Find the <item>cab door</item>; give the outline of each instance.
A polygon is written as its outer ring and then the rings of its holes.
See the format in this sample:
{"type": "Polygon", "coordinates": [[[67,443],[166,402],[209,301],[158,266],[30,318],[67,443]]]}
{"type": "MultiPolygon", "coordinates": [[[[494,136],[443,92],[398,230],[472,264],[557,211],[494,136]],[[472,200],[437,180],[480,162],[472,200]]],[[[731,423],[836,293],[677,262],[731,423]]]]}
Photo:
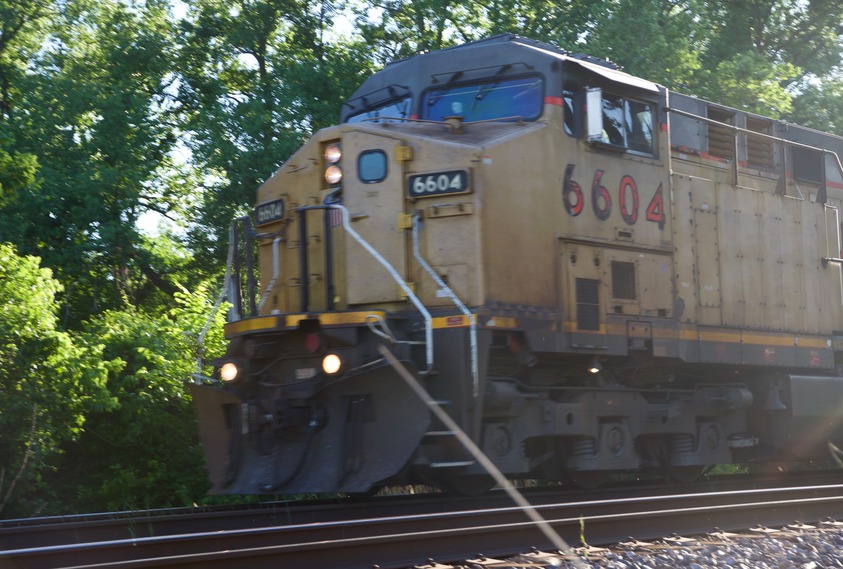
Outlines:
{"type": "MultiPolygon", "coordinates": [[[[351,217],[351,225],[402,277],[407,278],[407,231],[398,227],[399,215],[405,211],[405,194],[403,180],[402,163],[396,160],[394,155],[400,143],[398,139],[379,136],[360,131],[350,131],[343,136],[343,149],[345,168],[345,178],[343,182],[343,199],[351,217]]],[[[350,237],[345,238],[346,259],[347,305],[353,305],[402,301],[403,293],[398,285],[375,258],[350,237]]]]}
{"type": "Polygon", "coordinates": [[[606,334],[604,281],[604,255],[602,249],[577,243],[566,243],[563,248],[562,271],[563,301],[566,317],[565,329],[569,334],[571,348],[607,349],[606,334]]]}

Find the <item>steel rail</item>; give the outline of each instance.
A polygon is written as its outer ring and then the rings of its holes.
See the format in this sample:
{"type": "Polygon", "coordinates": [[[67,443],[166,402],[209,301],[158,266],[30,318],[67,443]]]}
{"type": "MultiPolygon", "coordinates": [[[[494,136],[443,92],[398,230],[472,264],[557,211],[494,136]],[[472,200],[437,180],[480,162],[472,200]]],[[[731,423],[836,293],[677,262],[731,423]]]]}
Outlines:
{"type": "MultiPolygon", "coordinates": [[[[532,548],[547,549],[552,546],[517,507],[415,515],[177,535],[0,551],[0,567],[23,569],[70,567],[77,569],[155,567],[230,567],[237,563],[248,563],[249,568],[276,567],[331,567],[339,569],[406,567],[423,563],[431,557],[439,561],[463,560],[481,552],[487,555],[509,555],[532,548]]],[[[773,527],[797,521],[812,522],[828,517],[843,518],[843,484],[812,487],[707,493],[591,501],[537,506],[542,515],[571,546],[578,546],[582,531],[589,544],[598,545],[632,538],[646,540],[680,532],[687,535],[709,532],[715,528],[735,530],[762,524],[773,527]]]]}

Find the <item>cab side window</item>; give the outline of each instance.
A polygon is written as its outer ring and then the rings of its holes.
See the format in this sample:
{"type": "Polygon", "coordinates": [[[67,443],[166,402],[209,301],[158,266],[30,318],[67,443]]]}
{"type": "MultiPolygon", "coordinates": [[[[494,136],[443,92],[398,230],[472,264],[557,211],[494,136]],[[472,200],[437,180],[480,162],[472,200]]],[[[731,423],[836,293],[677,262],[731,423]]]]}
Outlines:
{"type": "Polygon", "coordinates": [[[627,100],[625,110],[625,123],[627,135],[627,146],[631,150],[648,154],[654,154],[653,117],[652,107],[648,104],[630,100],[627,100]]]}
{"type": "Polygon", "coordinates": [[[652,104],[639,101],[604,92],[600,89],[587,89],[588,141],[608,146],[618,150],[648,155],[655,155],[654,112],[652,104]]]}
{"type": "Polygon", "coordinates": [[[605,143],[617,146],[626,146],[624,101],[619,97],[604,93],[602,102],[603,124],[603,135],[601,141],[605,143]]]}

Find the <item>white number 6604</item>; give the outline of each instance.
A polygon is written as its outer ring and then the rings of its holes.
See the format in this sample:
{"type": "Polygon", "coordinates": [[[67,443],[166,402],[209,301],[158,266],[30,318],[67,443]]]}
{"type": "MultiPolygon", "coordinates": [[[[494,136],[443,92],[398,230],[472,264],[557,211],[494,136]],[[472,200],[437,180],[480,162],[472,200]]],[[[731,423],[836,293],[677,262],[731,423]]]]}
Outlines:
{"type": "Polygon", "coordinates": [[[419,196],[462,192],[466,190],[466,176],[464,171],[456,171],[454,172],[448,172],[414,176],[410,178],[411,191],[413,195],[419,196]]]}

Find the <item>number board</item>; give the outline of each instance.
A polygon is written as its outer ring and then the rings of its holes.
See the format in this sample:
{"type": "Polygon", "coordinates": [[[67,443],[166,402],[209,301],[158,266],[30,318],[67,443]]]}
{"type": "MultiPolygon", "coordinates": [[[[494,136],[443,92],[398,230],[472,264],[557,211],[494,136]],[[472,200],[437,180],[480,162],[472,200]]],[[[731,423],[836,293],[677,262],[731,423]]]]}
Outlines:
{"type": "Polygon", "coordinates": [[[256,225],[263,225],[280,220],[285,216],[285,203],[283,199],[277,199],[275,200],[258,205],[255,209],[254,216],[256,225]]]}
{"type": "Polygon", "coordinates": [[[470,191],[468,173],[464,170],[454,170],[452,171],[436,172],[409,176],[408,183],[408,192],[410,197],[415,198],[431,197],[448,194],[466,193],[470,191]]]}

